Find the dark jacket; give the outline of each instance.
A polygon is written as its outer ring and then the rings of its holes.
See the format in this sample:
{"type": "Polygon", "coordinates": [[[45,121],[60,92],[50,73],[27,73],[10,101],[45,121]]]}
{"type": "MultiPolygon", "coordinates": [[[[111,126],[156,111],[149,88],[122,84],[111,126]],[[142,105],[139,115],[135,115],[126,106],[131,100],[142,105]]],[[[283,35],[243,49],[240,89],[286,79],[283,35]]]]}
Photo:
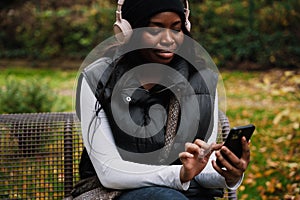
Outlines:
{"type": "MultiPolygon", "coordinates": [[[[184,151],[184,145],[187,141],[191,142],[197,138],[207,141],[212,132],[213,124],[214,103],[217,80],[217,75],[208,68],[199,66],[197,70],[183,59],[176,56],[169,65],[173,69],[180,73],[169,75],[169,71],[165,77],[164,84],[160,85],[158,84],[148,91],[141,87],[134,71],[130,73],[133,68],[146,64],[132,55],[129,55],[114,63],[111,58],[102,58],[92,64],[83,71],[79,80],[85,77],[101,106],[104,110],[108,117],[115,141],[121,156],[124,160],[148,164],[181,164],[177,159],[178,153],[184,151]],[[169,160],[165,160],[165,163],[160,163],[159,158],[161,153],[160,150],[164,145],[164,141],[166,114],[168,110],[169,100],[172,95],[176,97],[180,102],[181,109],[180,116],[176,138],[169,160]],[[166,112],[157,109],[157,114],[151,119],[149,111],[153,105],[160,105],[166,112]],[[155,125],[154,135],[152,129],[147,127],[148,124],[155,125]],[[127,130],[123,129],[128,126],[127,130]]],[[[77,108],[78,116],[80,116],[80,110],[77,108]]],[[[152,67],[153,64],[146,67],[152,67]]],[[[77,94],[81,94],[78,90],[77,94]]]]}
{"type": "MultiPolygon", "coordinates": [[[[169,65],[169,67],[179,73],[169,76],[166,72],[165,80],[164,84],[157,84],[151,90],[146,90],[141,87],[135,73],[131,73],[131,70],[144,64],[130,55],[114,63],[110,58],[101,58],[83,71],[79,79],[79,84],[84,76],[95,95],[100,106],[95,109],[104,109],[109,121],[115,141],[121,156],[124,160],[140,163],[149,164],[180,164],[178,154],[184,150],[184,143],[193,141],[198,138],[207,141],[211,134],[213,129],[215,92],[217,83],[217,75],[210,69],[200,66],[196,69],[183,59],[176,56],[169,65]],[[166,114],[159,114],[168,112],[169,101],[173,95],[179,100],[181,108],[176,138],[171,153],[168,158],[161,161],[161,150],[164,145],[164,141],[166,114]],[[146,128],[151,122],[154,127],[155,134],[153,134],[153,128],[146,128]],[[151,120],[151,112],[158,113],[151,120]],[[160,105],[157,109],[152,107],[156,105],[160,105]],[[125,131],[124,127],[129,127],[125,131]],[[166,110],[163,113],[161,109],[166,110]]],[[[84,150],[80,166],[80,174],[82,179],[96,174],[91,163],[86,150],[84,150]]],[[[81,111],[77,109],[78,117],[81,111]]],[[[78,90],[76,94],[81,94],[78,90]]]]}

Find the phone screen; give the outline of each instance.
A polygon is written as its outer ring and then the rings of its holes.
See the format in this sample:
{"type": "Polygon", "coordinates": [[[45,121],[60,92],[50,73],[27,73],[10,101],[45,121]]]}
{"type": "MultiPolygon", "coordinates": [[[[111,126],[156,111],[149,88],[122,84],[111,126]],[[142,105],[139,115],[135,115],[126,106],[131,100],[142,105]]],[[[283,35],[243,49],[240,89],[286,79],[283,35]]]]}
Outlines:
{"type": "MultiPolygon", "coordinates": [[[[243,136],[245,136],[247,141],[249,141],[255,129],[255,126],[252,124],[248,124],[250,125],[235,127],[231,129],[225,142],[224,145],[225,146],[229,149],[239,158],[241,158],[242,154],[242,145],[241,140],[243,136]]],[[[220,167],[221,165],[221,164],[217,159],[217,163],[220,167]]],[[[226,160],[226,155],[224,155],[223,156],[226,160]]]]}

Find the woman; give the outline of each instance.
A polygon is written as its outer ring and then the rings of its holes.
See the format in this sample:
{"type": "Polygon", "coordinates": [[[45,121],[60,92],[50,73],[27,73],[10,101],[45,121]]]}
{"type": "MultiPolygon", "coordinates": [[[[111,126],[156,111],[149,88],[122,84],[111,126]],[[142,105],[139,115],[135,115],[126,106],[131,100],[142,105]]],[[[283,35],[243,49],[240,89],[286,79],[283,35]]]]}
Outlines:
{"type": "Polygon", "coordinates": [[[225,147],[220,144],[215,144],[217,132],[217,97],[216,93],[217,77],[215,73],[207,67],[207,62],[198,57],[194,47],[196,46],[189,37],[188,14],[180,0],[125,0],[125,2],[119,1],[119,7],[123,15],[116,20],[126,20],[134,31],[128,30],[120,34],[130,34],[121,39],[123,44],[108,52],[106,57],[101,58],[89,66],[83,71],[79,80],[77,98],[77,113],[81,121],[85,148],[80,165],[81,179],[97,175],[102,185],[107,188],[121,190],[117,198],[121,200],[132,199],[211,199],[215,196],[222,195],[217,188],[227,187],[233,189],[239,186],[249,162],[249,144],[242,138],[243,150],[243,156],[239,159],[225,147]],[[216,157],[225,168],[220,168],[215,162],[216,157]],[[226,154],[230,162],[223,158],[222,154],[226,154]]]}

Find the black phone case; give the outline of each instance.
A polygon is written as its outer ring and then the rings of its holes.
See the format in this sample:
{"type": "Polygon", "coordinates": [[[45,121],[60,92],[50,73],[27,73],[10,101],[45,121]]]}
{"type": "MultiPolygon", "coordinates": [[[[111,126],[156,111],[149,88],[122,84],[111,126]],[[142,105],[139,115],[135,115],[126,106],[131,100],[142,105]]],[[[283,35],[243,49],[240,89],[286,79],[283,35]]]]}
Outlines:
{"type": "MultiPolygon", "coordinates": [[[[255,126],[252,124],[248,124],[250,125],[241,126],[232,128],[224,144],[224,146],[225,146],[229,149],[239,158],[241,158],[242,154],[242,145],[241,140],[243,136],[245,136],[247,141],[249,141],[255,129],[255,126]]],[[[220,162],[219,163],[217,159],[217,164],[220,166],[222,166],[220,162]]],[[[226,156],[222,154],[225,159],[227,159],[226,156]]]]}

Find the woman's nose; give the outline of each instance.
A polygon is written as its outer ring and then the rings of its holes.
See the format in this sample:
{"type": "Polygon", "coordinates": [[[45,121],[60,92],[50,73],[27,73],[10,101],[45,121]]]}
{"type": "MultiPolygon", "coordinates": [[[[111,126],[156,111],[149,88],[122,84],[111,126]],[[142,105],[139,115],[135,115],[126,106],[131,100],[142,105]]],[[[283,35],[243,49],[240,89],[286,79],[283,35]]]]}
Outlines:
{"type": "Polygon", "coordinates": [[[174,39],[172,30],[168,29],[165,29],[163,32],[163,33],[161,37],[161,45],[168,46],[172,45],[175,41],[174,39]]]}

